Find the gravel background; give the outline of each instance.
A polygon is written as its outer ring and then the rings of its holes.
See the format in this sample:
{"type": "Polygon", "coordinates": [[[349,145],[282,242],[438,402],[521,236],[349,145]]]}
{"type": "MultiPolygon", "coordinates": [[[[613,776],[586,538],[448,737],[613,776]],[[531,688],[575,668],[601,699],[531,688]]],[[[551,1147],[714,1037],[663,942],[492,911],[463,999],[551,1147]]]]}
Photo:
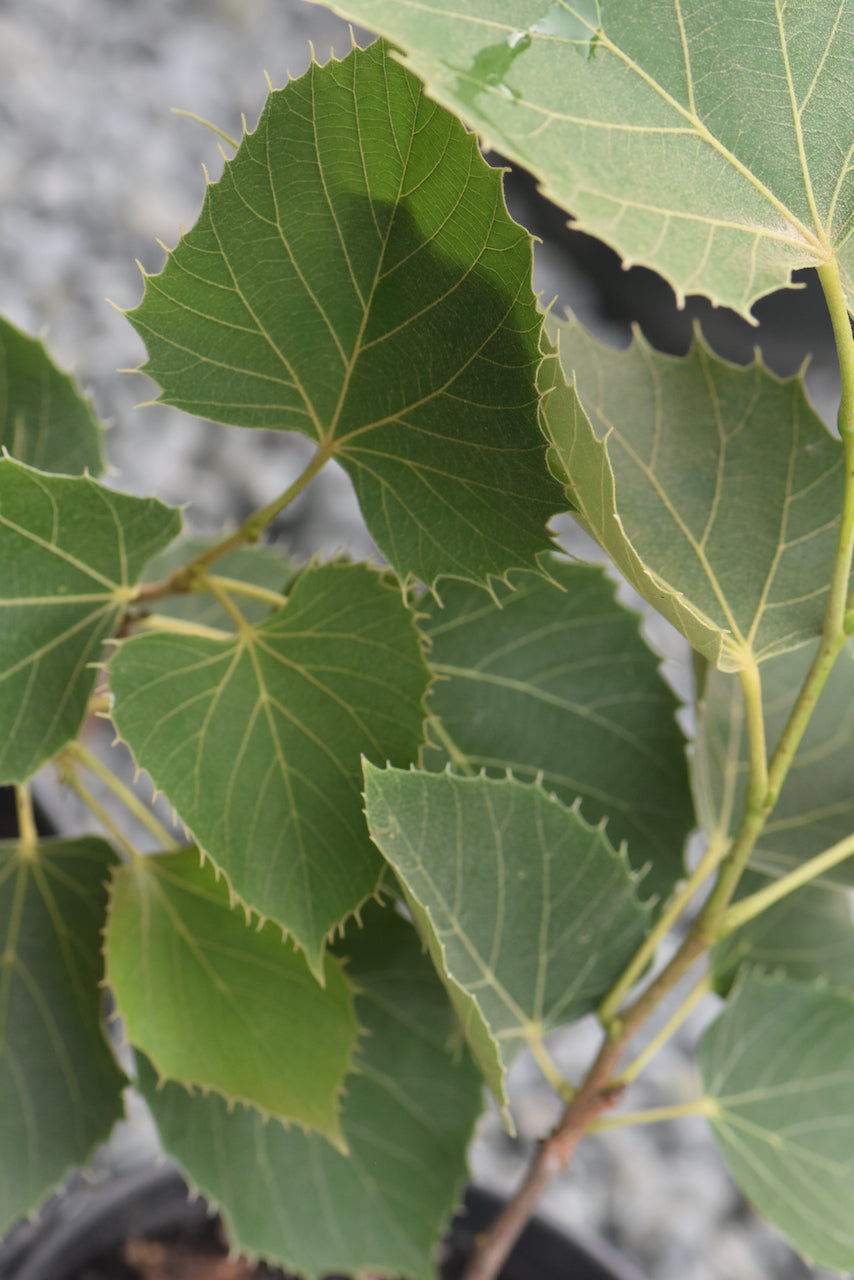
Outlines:
{"type": "MultiPolygon", "coordinates": [[[[91,391],[97,411],[114,424],[108,443],[116,486],[191,505],[187,517],[202,531],[216,530],[272,499],[298,473],[311,450],[306,441],[203,424],[159,407],[134,408],[153,393],[144,378],[114,372],[140,364],[144,349],[123,317],[103,300],[133,307],[142,292],[136,258],[148,272],[159,270],[164,256],[155,239],[171,244],[197,214],[204,188],[203,161],[213,178],[221,167],[215,138],[197,123],[169,114],[172,106],[193,112],[236,134],[242,111],[252,125],[265,95],[265,69],[276,87],[306,69],[310,39],[320,61],[350,48],[347,28],[321,9],[289,0],[0,0],[0,312],[28,331],[44,335],[55,358],[91,391]]],[[[583,1145],[572,1171],[552,1188],[543,1205],[548,1216],[584,1231],[601,1231],[622,1247],[651,1280],[800,1280],[812,1274],[743,1204],[720,1166],[704,1122],[687,1120],[610,1134],[583,1145]]],[[[486,1115],[472,1159],[481,1182],[506,1191],[519,1179],[535,1140],[557,1119],[554,1099],[533,1068],[523,1061],[514,1075],[519,1139],[508,1139],[494,1114],[486,1115]]],[[[345,476],[330,466],[276,529],[292,550],[329,552],[345,545],[361,556],[371,551],[345,476]]],[[[582,316],[619,339],[626,327],[584,273],[584,245],[575,242],[569,259],[548,241],[539,255],[537,285],[573,304],[582,316]]],[[[632,1108],[693,1096],[697,1090],[689,1046],[715,1007],[701,1007],[632,1093],[632,1108]]],[[[812,392],[825,413],[832,413],[836,383],[818,306],[808,327],[823,350],[813,368],[812,392]]],[[[594,1028],[585,1025],[555,1040],[554,1056],[570,1076],[578,1074],[590,1052],[594,1028]]],[[[804,354],[769,312],[769,357],[790,372],[804,354]]],[[[116,1155],[101,1154],[102,1171],[146,1149],[152,1138],[139,1123],[116,1155]]],[[[724,329],[746,356],[758,333],[737,324],[724,329]]],[[[671,315],[664,327],[676,347],[685,342],[685,318],[671,315]]],[[[650,297],[647,273],[632,273],[644,300],[650,297]]],[[[514,210],[531,203],[524,187],[514,195],[514,210]]],[[[711,332],[722,318],[699,306],[711,332]]]]}

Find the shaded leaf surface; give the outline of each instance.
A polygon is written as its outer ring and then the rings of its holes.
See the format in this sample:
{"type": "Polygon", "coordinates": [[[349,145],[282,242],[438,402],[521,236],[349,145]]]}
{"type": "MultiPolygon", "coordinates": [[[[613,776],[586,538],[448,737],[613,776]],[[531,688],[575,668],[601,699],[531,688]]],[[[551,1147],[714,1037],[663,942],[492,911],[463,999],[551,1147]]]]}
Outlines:
{"type": "Polygon", "coordinates": [[[315,979],[304,960],[271,921],[262,928],[248,921],[243,907],[230,904],[228,887],[209,862],[199,866],[199,851],[191,847],[176,853],[151,856],[115,871],[113,879],[106,951],[107,978],[124,1021],[127,1040],[144,1051],[163,1077],[217,1091],[229,1101],[248,1101],[263,1111],[339,1140],[338,1121],[339,1090],[355,1045],[356,1031],[350,988],[338,965],[328,957],[323,967],[324,988],[315,979]]]}
{"type": "Polygon", "coordinates": [[[751,974],[716,1021],[707,1029],[699,1045],[698,1058],[705,1090],[719,1108],[711,1121],[715,1138],[740,1189],[802,1255],[821,1266],[842,1270],[854,1266],[854,1147],[850,1138],[854,1127],[854,998],[808,985],[751,974]]]}
{"type": "Polygon", "coordinates": [[[106,910],[106,878],[116,856],[106,843],[92,838],[73,841],[41,841],[34,847],[11,841],[0,842],[0,1232],[37,1205],[74,1166],[85,1164],[97,1143],[106,1140],[115,1121],[121,1116],[123,1079],[100,1027],[101,936],[106,910]]]}
{"type": "Polygon", "coordinates": [[[519,778],[542,776],[545,786],[569,804],[581,796],[583,817],[594,823],[606,817],[610,842],[628,841],[628,857],[636,870],[651,866],[642,883],[643,894],[667,893],[681,873],[683,843],[694,822],[682,735],[675,719],[677,700],[658,672],[658,661],[639,636],[637,616],[617,603],[614,586],[600,569],[553,560],[547,569],[560,588],[532,574],[513,580],[513,590],[498,591],[499,607],[476,589],[452,582],[442,589],[442,609],[433,601],[422,602],[427,616],[422,626],[430,640],[429,666],[441,677],[432,688],[427,708],[441,721],[432,731],[438,746],[422,753],[426,768],[440,769],[448,760],[458,772],[504,774],[508,768],[519,778]]]}
{"type": "Polygon", "coordinates": [[[257,1113],[240,1105],[229,1112],[220,1098],[192,1096],[173,1084],[156,1090],[154,1072],[140,1059],[140,1083],[168,1152],[179,1160],[193,1183],[222,1208],[233,1247],[272,1259],[308,1277],[366,1271],[432,1280],[436,1272],[431,1260],[465,1174],[465,1150],[482,1103],[479,1078],[467,1054],[453,1055],[448,1048],[452,1025],[448,1001],[413,928],[392,911],[371,907],[366,911],[364,932],[349,925],[343,949],[349,957],[346,971],[357,986],[356,1013],[365,1034],[359,1041],[355,1073],[348,1078],[340,1125],[350,1153],[345,1157],[321,1137],[263,1122],[257,1113]]]}
{"type": "Polygon", "coordinates": [[[209,186],[200,219],[178,244],[160,275],[148,279],[142,304],[128,315],[149,350],[144,370],[161,385],[163,402],[233,425],[301,431],[342,464],[352,479],[372,537],[398,573],[431,583],[442,574],[482,581],[516,566],[534,566],[537,554],[550,544],[544,524],[560,505],[560,495],[543,466],[543,442],[537,428],[535,380],[541,322],[531,289],[531,238],[506,214],[499,173],[487,166],[461,123],[424,97],[420,84],[378,44],[308,73],[269,97],[254,133],[247,134],[217,184],[209,186]]]}
{"type": "Polygon", "coordinates": [[[101,428],[90,403],[79,391],[71,377],[61,372],[51,360],[42,342],[28,336],[0,317],[0,444],[16,459],[40,470],[69,474],[79,474],[86,470],[96,477],[104,469],[101,448],[101,428]]]}
{"type": "Polygon", "coordinates": [[[169,543],[180,530],[180,513],[153,499],[141,499],[110,491],[87,477],[70,478],[47,475],[7,458],[0,460],[0,722],[5,730],[0,740],[0,782],[23,781],[77,733],[96,677],[91,665],[101,658],[103,641],[110,635],[148,559],[169,543]]]}
{"type": "Polygon", "coordinates": [[[725,0],[651,0],[641,6],[630,0],[421,0],[335,0],[336,11],[387,37],[407,52],[409,64],[441,104],[455,111],[495,149],[535,174],[551,199],[573,214],[580,229],[606,240],[627,261],[649,265],[666,276],[678,293],[697,292],[746,313],[755,299],[788,283],[792,269],[819,264],[834,250],[842,262],[851,306],[854,196],[850,162],[854,133],[850,102],[850,51],[854,37],[854,4],[725,0]]]}
{"type": "Polygon", "coordinates": [[[377,768],[365,762],[366,811],[371,834],[403,884],[437,967],[457,996],[456,1003],[473,1050],[495,1096],[503,1102],[505,1071],[523,1045],[539,1043],[548,1031],[591,1012],[631,959],[646,931],[650,911],[640,903],[626,860],[614,850],[603,833],[539,788],[513,779],[469,778],[377,768]]]}
{"type": "Polygon", "coordinates": [[[687,637],[696,649],[724,670],[735,670],[805,643],[820,633],[834,552],[844,476],[842,450],[807,403],[800,378],[781,382],[757,362],[743,369],[715,358],[698,337],[685,359],[655,353],[639,336],[625,353],[603,347],[575,323],[560,328],[560,359],[546,359],[541,376],[544,428],[552,443],[552,466],[569,481],[568,493],[581,522],[609,554],[633,586],[687,637]],[[577,393],[563,379],[574,376],[577,393]]]}
{"type": "Polygon", "coordinates": [[[309,569],[297,579],[286,606],[229,639],[160,634],[135,637],[123,643],[109,665],[115,722],[134,754],[247,906],[278,921],[306,951],[312,968],[319,974],[325,937],[376,889],[382,863],[367,834],[362,813],[360,755],[407,764],[416,757],[423,735],[423,700],[429,678],[411,616],[402,600],[399,586],[365,566],[338,563],[309,569]]]}

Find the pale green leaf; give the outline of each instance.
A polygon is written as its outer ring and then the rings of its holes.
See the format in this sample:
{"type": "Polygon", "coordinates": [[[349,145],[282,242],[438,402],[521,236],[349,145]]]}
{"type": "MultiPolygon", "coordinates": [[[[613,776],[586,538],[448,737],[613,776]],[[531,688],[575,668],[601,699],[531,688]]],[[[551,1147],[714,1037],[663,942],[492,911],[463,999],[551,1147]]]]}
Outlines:
{"type": "MultiPolygon", "coordinates": [[[[854,832],[854,645],[849,642],[839,655],[817,703],[786,778],[779,799],[758,840],[750,862],[756,869],[770,876],[784,875],[854,832]]],[[[733,834],[740,818],[748,766],[741,693],[738,680],[710,668],[702,697],[692,767],[699,818],[709,838],[724,839],[733,834]]],[[[766,740],[773,745],[779,738],[815,652],[813,646],[772,659],[761,668],[766,740]]],[[[854,885],[854,856],[825,872],[821,880],[828,885],[854,885]]]]}
{"type": "Polygon", "coordinates": [[[715,1106],[711,1121],[716,1140],[739,1187],[753,1205],[781,1231],[797,1251],[812,1262],[837,1270],[854,1268],[854,998],[811,985],[750,974],[701,1040],[697,1054],[705,1091],[715,1106]]]}
{"type": "Polygon", "coordinates": [[[139,636],[122,643],[109,666],[116,724],[139,765],[147,771],[247,906],[278,921],[304,949],[318,975],[326,936],[376,890],[382,863],[368,836],[362,813],[360,755],[404,764],[414,759],[423,738],[423,700],[429,679],[415,628],[398,584],[363,565],[335,563],[309,569],[297,578],[286,605],[258,624],[224,638],[162,634],[139,636]]]}
{"type": "Polygon", "coordinates": [[[20,1216],[33,1210],[73,1166],[85,1164],[96,1144],[105,1140],[122,1112],[121,1092],[124,1082],[100,1027],[101,936],[106,912],[106,879],[116,856],[106,843],[92,838],[73,841],[44,840],[32,846],[10,841],[0,842],[0,1233],[20,1216]]]}
{"type": "Polygon", "coordinates": [[[850,158],[854,142],[850,89],[850,52],[854,38],[853,0],[787,0],[644,0],[368,0],[334,0],[337,12],[385,36],[408,53],[407,61],[439,102],[459,114],[488,144],[538,177],[545,193],[574,216],[577,227],[606,241],[627,261],[652,266],[669,280],[678,294],[703,293],[746,314],[757,298],[788,283],[793,269],[822,264],[835,250],[846,272],[850,304],[854,299],[851,236],[854,196],[850,158]]]}
{"type": "Polygon", "coordinates": [[[339,1140],[338,1116],[341,1082],[349,1066],[357,1034],[350,987],[336,961],[326,957],[321,988],[302,957],[271,921],[259,929],[239,904],[230,904],[228,887],[209,862],[200,866],[198,849],[140,858],[114,872],[106,944],[106,974],[129,1041],[145,1052],[162,1077],[218,1092],[229,1101],[251,1102],[260,1110],[339,1140]]]}
{"type": "Polygon", "coordinates": [[[0,723],[0,782],[23,781],[77,734],[96,677],[94,667],[147,561],[173,539],[180,529],[180,513],[153,499],[140,499],[109,490],[87,477],[65,478],[39,472],[5,457],[0,460],[0,723]]]}
{"type": "Polygon", "coordinates": [[[467,1054],[449,1051],[452,1023],[447,999],[412,927],[391,910],[381,911],[370,904],[362,933],[350,924],[343,949],[348,956],[347,972],[357,986],[356,1014],[365,1032],[358,1044],[355,1073],[348,1077],[340,1125],[349,1151],[345,1157],[320,1136],[284,1129],[274,1119],[265,1125],[256,1112],[238,1105],[230,1113],[218,1097],[191,1097],[174,1084],[157,1090],[155,1075],[144,1059],[140,1060],[140,1086],[152,1110],[166,1151],[180,1162],[193,1184],[222,1209],[232,1247],[274,1260],[308,1277],[371,1272],[420,1280],[435,1280],[434,1252],[465,1175],[465,1150],[481,1107],[480,1080],[467,1054]]]}
{"type": "Polygon", "coordinates": [[[365,762],[366,811],[371,834],[399,878],[439,971],[453,991],[473,1050],[493,1093],[503,1102],[506,1069],[524,1045],[540,1045],[547,1032],[591,1012],[619,976],[643,939],[649,919],[625,859],[615,851],[602,831],[537,787],[512,779],[472,778],[373,767],[365,762]]]}
{"type": "Polygon", "coordinates": [[[440,574],[482,581],[516,566],[531,568],[550,541],[545,525],[560,506],[560,494],[543,466],[544,446],[536,422],[539,316],[531,286],[531,240],[505,211],[499,172],[487,166],[461,123],[424,97],[420,84],[378,44],[308,72],[268,98],[255,132],[246,134],[219,181],[208,187],[201,217],[169,256],[162,274],[148,279],[142,303],[128,315],[149,350],[145,371],[162,387],[161,401],[233,425],[303,432],[350,474],[372,537],[397,572],[432,584],[440,574]]]}
{"type": "MultiPolygon", "coordinates": [[[[256,545],[236,548],[216,560],[209,572],[217,576],[223,576],[275,592],[283,592],[285,584],[295,575],[295,565],[273,546],[256,545]]],[[[151,607],[157,614],[178,618],[199,625],[230,631],[235,629],[234,620],[216,598],[207,591],[197,591],[168,596],[157,600],[151,607]]],[[[195,555],[210,548],[217,540],[197,537],[181,539],[149,563],[142,580],[148,583],[158,581],[185,564],[195,555]]],[[[237,593],[235,600],[243,617],[250,623],[259,622],[269,614],[274,606],[270,602],[237,593]]]]}
{"type": "Polygon", "coordinates": [[[438,720],[430,732],[437,745],[422,752],[423,764],[434,770],[449,762],[460,772],[503,774],[509,768],[518,778],[541,776],[545,786],[569,804],[581,797],[581,813],[590,822],[607,818],[607,834],[614,845],[626,840],[630,862],[635,869],[650,868],[642,883],[644,894],[667,894],[682,871],[683,842],[694,823],[682,734],[675,720],[677,700],[658,672],[659,662],[639,636],[637,615],[617,604],[614,585],[599,568],[553,560],[548,565],[549,581],[529,574],[513,579],[512,589],[499,589],[497,604],[465,584],[450,583],[442,590],[442,609],[433,601],[423,602],[430,668],[441,678],[432,687],[428,708],[438,720]]]}
{"type": "Polygon", "coordinates": [[[575,323],[560,327],[560,356],[545,359],[541,378],[544,427],[556,459],[554,469],[569,478],[568,495],[580,519],[636,589],[686,636],[693,646],[723,670],[736,670],[806,643],[820,633],[835,548],[844,477],[842,446],[831,437],[806,400],[800,378],[781,382],[757,361],[745,368],[716,359],[698,335],[687,357],[677,358],[654,352],[638,334],[627,352],[603,347],[575,323]]]}
{"type": "Polygon", "coordinates": [[[0,444],[16,459],[41,470],[69,474],[88,473],[97,476],[104,469],[101,448],[102,430],[89,401],[81,395],[72,378],[58,369],[49,356],[43,343],[25,334],[0,317],[0,444]]]}

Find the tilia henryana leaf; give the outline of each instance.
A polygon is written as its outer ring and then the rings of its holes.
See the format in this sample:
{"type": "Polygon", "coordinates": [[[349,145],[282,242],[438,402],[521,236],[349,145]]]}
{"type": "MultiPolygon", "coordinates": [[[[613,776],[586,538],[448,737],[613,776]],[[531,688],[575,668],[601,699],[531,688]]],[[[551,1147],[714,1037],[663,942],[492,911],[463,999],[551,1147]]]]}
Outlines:
{"type": "MultiPolygon", "coordinates": [[[[781,792],[780,797],[757,842],[750,862],[769,877],[783,875],[854,832],[854,646],[850,642],[840,653],[816,705],[781,792]]],[[[748,766],[739,680],[710,668],[701,700],[692,766],[699,821],[710,838],[725,839],[733,834],[739,820],[748,766]]],[[[761,669],[766,741],[777,743],[815,652],[813,645],[765,662],[761,669]]],[[[854,855],[823,874],[822,883],[839,886],[854,886],[854,855]]]]}
{"type": "Polygon", "coordinates": [[[106,879],[116,856],[107,844],[94,838],[74,841],[41,841],[35,845],[9,841],[0,843],[0,1232],[37,1205],[73,1166],[85,1164],[96,1144],[105,1140],[122,1112],[121,1090],[125,1082],[99,1026],[102,934],[106,905],[106,879]]]}
{"type": "Polygon", "coordinates": [[[629,860],[635,869],[649,868],[642,883],[642,894],[667,894],[682,871],[683,842],[694,823],[682,734],[675,720],[677,700],[658,672],[659,662],[639,636],[637,615],[617,604],[614,585],[599,568],[552,560],[547,568],[554,583],[531,574],[513,578],[513,590],[498,589],[498,605],[474,587],[452,582],[442,589],[442,609],[433,600],[425,602],[430,668],[440,677],[431,690],[428,708],[436,718],[430,733],[437,746],[422,753],[425,766],[436,770],[449,761],[456,772],[505,774],[532,779],[541,773],[544,785],[569,804],[581,797],[581,812],[589,822],[607,818],[607,834],[614,844],[627,840],[629,860]]]}
{"type": "Polygon", "coordinates": [[[460,115],[489,145],[535,174],[550,197],[576,217],[578,227],[609,242],[626,261],[651,265],[669,279],[679,295],[695,291],[746,313],[755,299],[788,283],[794,268],[819,265],[836,251],[853,301],[854,252],[850,239],[854,201],[850,158],[854,140],[850,87],[850,52],[854,38],[854,1],[818,3],[814,0],[646,0],[384,0],[335,0],[336,11],[394,41],[437,100],[460,115]]]}
{"type": "Polygon", "coordinates": [[[541,1045],[544,1034],[591,1011],[624,969],[643,937],[649,920],[624,857],[613,850],[604,833],[537,787],[512,779],[473,778],[376,768],[365,762],[366,813],[373,838],[400,879],[420,930],[460,1015],[469,1042],[494,1095],[503,1103],[505,1069],[523,1046],[541,1045]]]}
{"type": "Polygon", "coordinates": [[[161,385],[161,401],[233,425],[303,432],[343,465],[352,479],[368,526],[379,548],[402,577],[412,574],[430,585],[440,574],[479,580],[534,563],[549,542],[545,525],[562,500],[543,464],[543,442],[537,428],[535,379],[541,321],[532,291],[530,237],[505,212],[500,174],[482,161],[474,135],[424,96],[420,84],[378,44],[308,72],[268,98],[255,132],[247,134],[217,184],[209,186],[200,219],[169,256],[162,274],[147,279],[143,302],[128,315],[149,350],[144,370],[161,385]]]}
{"type": "Polygon", "coordinates": [[[434,1280],[436,1269],[433,1255],[465,1174],[465,1153],[481,1103],[481,1083],[468,1055],[449,1049],[453,1021],[447,999],[414,930],[394,912],[368,904],[363,933],[351,922],[346,935],[347,972],[357,987],[356,1014],[365,1033],[359,1040],[354,1074],[347,1079],[340,1124],[349,1152],[345,1157],[320,1136],[285,1129],[273,1119],[265,1125],[257,1112],[239,1105],[230,1111],[218,1096],[192,1096],[171,1083],[157,1090],[155,1073],[141,1058],[139,1084],[153,1113],[165,1150],[180,1162],[193,1184],[222,1209],[232,1247],[276,1261],[306,1277],[371,1273],[434,1280]]]}
{"type": "Polygon", "coordinates": [[[259,929],[239,904],[230,904],[228,885],[209,862],[200,866],[198,849],[190,848],[179,852],[146,857],[116,870],[113,878],[106,948],[106,975],[129,1041],[144,1051],[163,1077],[217,1091],[229,1101],[248,1101],[264,1112],[318,1131],[340,1142],[338,1123],[339,1092],[354,1049],[356,1030],[350,987],[337,963],[328,956],[323,968],[324,986],[318,984],[302,956],[271,921],[259,929]]]}
{"type": "Polygon", "coordinates": [[[854,1267],[854,1035],[854,998],[809,985],[751,974],[719,1017],[705,1032],[698,1049],[698,1062],[707,1094],[713,1132],[737,1184],[750,1201],[810,1261],[837,1271],[854,1267]]]}
{"type": "Polygon", "coordinates": [[[362,813],[360,755],[404,764],[413,760],[422,741],[423,701],[429,678],[414,625],[397,584],[365,566],[338,563],[307,569],[296,581],[286,606],[230,637],[158,634],[135,637],[122,643],[109,665],[115,721],[140,767],[144,767],[244,902],[262,915],[273,917],[305,950],[314,972],[320,974],[325,937],[376,890],[382,863],[369,838],[362,813]]]}
{"type": "Polygon", "coordinates": [[[627,352],[603,347],[575,323],[560,327],[559,357],[546,358],[541,373],[543,427],[552,445],[548,462],[564,481],[580,522],[602,545],[632,585],[688,638],[693,647],[724,670],[736,670],[806,643],[821,631],[845,475],[841,445],[830,436],[806,400],[800,378],[781,382],[758,362],[741,368],[715,358],[698,336],[685,359],[655,353],[638,334],[627,352]]]}
{"type": "Polygon", "coordinates": [[[172,540],[180,530],[180,513],[153,499],[140,499],[109,490],[87,477],[59,477],[35,471],[7,457],[0,460],[0,723],[0,783],[25,780],[77,733],[96,677],[93,665],[102,657],[102,647],[127,603],[145,563],[172,540]]]}
{"type": "Polygon", "coordinates": [[[0,317],[0,444],[15,458],[32,466],[52,472],[78,474],[84,471],[96,476],[102,471],[101,428],[89,402],[80,394],[71,377],[57,369],[41,342],[22,333],[0,317]]]}

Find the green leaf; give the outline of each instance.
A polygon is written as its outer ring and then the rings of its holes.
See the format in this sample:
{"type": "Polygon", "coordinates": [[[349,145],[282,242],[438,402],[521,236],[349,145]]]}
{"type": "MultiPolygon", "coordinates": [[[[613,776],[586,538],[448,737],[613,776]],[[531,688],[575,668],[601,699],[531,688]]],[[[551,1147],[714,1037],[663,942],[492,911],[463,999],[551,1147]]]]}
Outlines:
{"type": "Polygon", "coordinates": [[[663,613],[701,653],[723,670],[737,670],[808,642],[820,633],[834,554],[844,478],[843,452],[808,404],[799,378],[781,382],[757,361],[745,368],[715,358],[698,335],[686,358],[656,354],[639,335],[624,353],[600,345],[576,323],[560,329],[560,358],[546,358],[542,373],[544,427],[559,466],[571,479],[570,497],[580,522],[593,535],[640,594],[663,613]],[[566,385],[561,368],[574,371],[575,388],[566,385]]]}
{"type": "Polygon", "coordinates": [[[35,471],[9,458],[0,459],[0,609],[4,622],[0,635],[0,722],[5,728],[0,740],[0,783],[24,781],[78,732],[96,676],[93,666],[101,657],[102,649],[130,597],[146,562],[178,534],[181,514],[152,499],[141,499],[110,491],[87,477],[62,478],[35,471]]]}
{"type": "MultiPolygon", "coordinates": [[[[722,995],[728,994],[741,968],[748,965],[801,981],[819,980],[854,995],[854,925],[848,893],[825,886],[809,884],[790,894],[738,929],[713,948],[711,955],[711,968],[714,987],[722,995]]],[[[768,878],[750,872],[738,885],[742,895],[759,891],[768,885],[768,878]]]]}
{"type": "MultiPolygon", "coordinates": [[[[285,584],[295,573],[295,565],[273,546],[241,546],[220,557],[211,568],[212,573],[273,591],[282,592],[285,584]]],[[[203,590],[165,597],[153,606],[158,614],[181,619],[194,624],[229,631],[235,630],[234,620],[214,596],[203,590]]],[[[182,539],[150,562],[143,576],[144,582],[155,582],[187,563],[195,555],[210,548],[217,540],[196,537],[182,539]]],[[[236,599],[240,612],[248,623],[260,622],[271,613],[271,603],[240,594],[236,599]]]]}
{"type": "Polygon", "coordinates": [[[45,471],[72,474],[89,473],[96,476],[102,472],[101,427],[88,400],[82,396],[70,376],[61,372],[51,360],[42,342],[26,335],[0,317],[0,445],[18,460],[45,471]]]}
{"type": "Polygon", "coordinates": [[[593,1011],[628,963],[646,933],[650,910],[641,905],[625,858],[614,850],[602,831],[537,787],[513,779],[469,778],[377,768],[365,762],[365,801],[370,833],[400,879],[436,966],[453,992],[471,1047],[495,1096],[503,1103],[506,1069],[524,1045],[537,1047],[549,1031],[593,1011]]]}
{"type": "MultiPolygon", "coordinates": [[[[850,835],[854,827],[854,793],[851,782],[854,765],[854,645],[850,641],[839,655],[817,703],[784,784],[779,799],[758,840],[750,864],[770,877],[785,874],[850,835]]],[[[737,680],[712,669],[708,674],[700,709],[692,766],[699,821],[710,838],[724,840],[733,834],[740,817],[748,766],[741,694],[737,680]]],[[[814,655],[814,645],[771,660],[761,668],[766,740],[774,744],[779,738],[814,655]]],[[[832,886],[854,886],[854,856],[821,876],[822,883],[832,886]]]]}
{"type": "Polygon", "coordinates": [[[160,275],[147,280],[143,302],[128,316],[149,349],[145,371],[162,386],[161,401],[232,425],[299,431],[316,441],[322,454],[336,457],[351,477],[371,535],[400,576],[413,575],[431,585],[440,574],[482,581],[516,567],[535,567],[537,554],[551,544],[545,522],[560,508],[560,495],[543,466],[544,450],[536,419],[540,318],[531,289],[531,238],[505,212],[499,171],[488,168],[462,124],[424,97],[420,84],[378,44],[308,72],[268,98],[255,132],[247,134],[217,184],[209,185],[200,219],[178,244],[160,275]]]}
{"type": "Polygon", "coordinates": [[[305,962],[270,921],[260,929],[250,922],[242,906],[230,903],[228,887],[209,862],[199,866],[199,852],[194,848],[143,858],[114,872],[106,947],[106,976],[123,1019],[128,1041],[145,1052],[162,1077],[216,1091],[230,1101],[250,1102],[264,1112],[318,1131],[339,1142],[338,1114],[342,1079],[349,1066],[357,1034],[350,988],[338,964],[328,956],[323,967],[324,987],[319,986],[305,962]]]}
{"type": "Polygon", "coordinates": [[[683,842],[694,823],[682,734],[675,720],[677,700],[658,672],[658,662],[638,634],[639,617],[615,602],[615,588],[600,569],[554,560],[547,567],[552,582],[527,574],[497,592],[497,605],[467,585],[452,583],[442,590],[442,609],[433,601],[424,602],[431,669],[441,677],[432,688],[427,708],[441,722],[433,727],[438,746],[421,753],[426,767],[438,770],[449,760],[457,771],[472,773],[484,768],[494,776],[510,770],[520,778],[542,776],[545,786],[570,804],[580,796],[583,815],[589,822],[607,818],[610,842],[628,841],[628,856],[635,870],[651,867],[643,882],[643,893],[667,894],[682,871],[683,842]]]}
{"type": "Polygon", "coordinates": [[[848,88],[854,27],[854,3],[792,0],[788,3],[688,0],[513,0],[334,0],[337,12],[389,38],[408,53],[408,63],[442,105],[458,114],[493,148],[535,174],[546,194],[574,216],[577,227],[606,241],[629,263],[642,263],[666,275],[678,294],[702,293],[745,314],[756,299],[788,283],[793,269],[820,265],[835,251],[848,277],[849,305],[854,257],[850,238],[854,191],[849,160],[854,140],[848,88]]]}
{"type": "Polygon", "coordinates": [[[751,974],[701,1040],[697,1055],[705,1089],[716,1106],[711,1121],[716,1140],[740,1189],[806,1259],[839,1271],[854,1267],[854,1147],[851,1142],[854,1114],[854,998],[808,985],[751,974]]]}
{"type": "Polygon", "coordinates": [[[100,1027],[101,933],[104,925],[107,874],[116,857],[106,842],[90,838],[75,841],[0,842],[0,1233],[21,1215],[32,1211],[73,1166],[85,1164],[97,1143],[105,1140],[122,1112],[121,1091],[125,1082],[100,1027]]]}
{"type": "Polygon", "coordinates": [[[308,569],[297,579],[285,608],[225,639],[155,633],[124,641],[109,664],[115,722],[140,767],[145,768],[246,905],[278,922],[305,950],[311,967],[319,976],[325,939],[376,889],[382,865],[365,829],[360,792],[360,754],[404,764],[414,759],[423,738],[423,701],[429,678],[412,618],[401,597],[399,585],[363,565],[335,563],[308,569]]]}
{"type": "Polygon", "coordinates": [[[222,1209],[233,1248],[268,1258],[309,1277],[370,1272],[434,1280],[436,1272],[431,1260],[465,1174],[465,1150],[481,1107],[480,1080],[467,1054],[452,1055],[448,1047],[452,1026],[448,1002],[413,929],[394,912],[370,905],[363,932],[349,925],[344,947],[349,957],[347,972],[357,987],[356,1014],[365,1032],[358,1045],[355,1074],[348,1078],[340,1125],[350,1154],[345,1157],[320,1136],[285,1129],[273,1119],[265,1125],[257,1113],[238,1105],[230,1112],[218,1097],[191,1097],[173,1084],[157,1090],[154,1071],[140,1058],[140,1086],[150,1106],[167,1152],[178,1159],[192,1182],[222,1209]]]}

